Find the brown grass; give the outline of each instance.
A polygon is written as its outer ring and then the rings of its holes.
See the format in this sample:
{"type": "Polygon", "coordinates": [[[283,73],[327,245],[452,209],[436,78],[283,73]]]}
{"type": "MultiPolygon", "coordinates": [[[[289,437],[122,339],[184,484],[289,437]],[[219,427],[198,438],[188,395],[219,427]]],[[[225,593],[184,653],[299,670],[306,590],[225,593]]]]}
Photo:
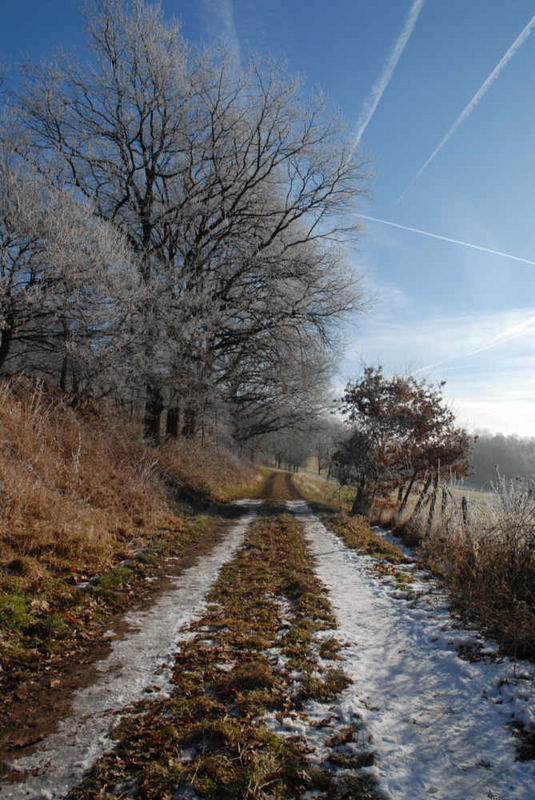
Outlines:
{"type": "Polygon", "coordinates": [[[198,491],[222,502],[247,490],[253,491],[258,482],[254,469],[241,463],[235,456],[208,446],[179,442],[167,445],[160,451],[151,448],[143,440],[139,428],[117,413],[100,409],[73,409],[64,403],[58,392],[20,380],[4,382],[0,389],[0,566],[13,565],[13,571],[32,571],[31,559],[55,568],[74,565],[77,571],[92,572],[146,541],[156,527],[173,527],[175,509],[166,486],[166,474],[198,491]]]}
{"type": "Polygon", "coordinates": [[[112,414],[97,414],[93,411],[75,411],[63,403],[60,396],[39,386],[32,387],[20,381],[3,383],[0,393],[0,500],[2,507],[0,522],[0,564],[19,557],[36,557],[50,562],[76,559],[89,565],[108,556],[125,542],[136,539],[142,527],[155,525],[169,511],[162,482],[158,477],[155,456],[142,440],[137,429],[112,414]]]}
{"type": "Polygon", "coordinates": [[[311,503],[316,503],[336,511],[340,510],[350,511],[355,494],[355,490],[348,486],[343,486],[334,481],[329,481],[323,477],[301,472],[293,475],[294,482],[299,492],[311,503]]]}
{"type": "Polygon", "coordinates": [[[167,443],[158,453],[158,462],[162,471],[181,484],[185,484],[194,491],[220,502],[226,502],[239,497],[252,496],[258,492],[262,478],[256,469],[231,452],[212,443],[178,439],[167,443]]]}
{"type": "Polygon", "coordinates": [[[501,481],[495,488],[493,495],[487,495],[481,504],[471,503],[468,510],[468,526],[464,522],[460,504],[454,497],[442,518],[438,513],[430,532],[427,530],[426,509],[417,519],[396,521],[398,528],[408,543],[418,545],[429,565],[446,577],[462,610],[495,637],[507,652],[520,657],[535,658],[535,499],[526,485],[501,481]]]}

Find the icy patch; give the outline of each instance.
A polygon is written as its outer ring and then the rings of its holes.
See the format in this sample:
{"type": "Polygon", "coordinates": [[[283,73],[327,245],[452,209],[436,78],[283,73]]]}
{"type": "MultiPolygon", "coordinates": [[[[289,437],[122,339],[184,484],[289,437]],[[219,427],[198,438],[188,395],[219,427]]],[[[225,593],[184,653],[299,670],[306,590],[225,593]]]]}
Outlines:
{"type": "Polygon", "coordinates": [[[386,530],[379,526],[373,526],[372,531],[383,538],[387,542],[395,546],[409,559],[414,559],[414,554],[413,550],[405,545],[400,537],[386,530]]]}
{"type": "Polygon", "coordinates": [[[378,759],[376,773],[380,790],[386,798],[423,800],[429,796],[441,800],[523,800],[535,799],[535,762],[516,762],[514,740],[508,724],[513,718],[528,724],[535,719],[534,665],[524,662],[481,660],[472,663],[459,657],[456,648],[459,642],[479,644],[492,655],[494,646],[472,631],[457,629],[449,613],[447,601],[434,584],[409,603],[395,587],[369,572],[369,561],[348,548],[312,514],[306,503],[291,500],[287,505],[302,521],[309,546],[317,561],[316,572],[327,588],[339,625],[339,633],[349,644],[343,652],[345,672],[355,681],[330,708],[343,721],[353,716],[362,720],[378,759]]]}
{"type": "Polygon", "coordinates": [[[16,771],[31,771],[32,775],[22,783],[0,784],[0,799],[5,800],[57,800],[68,792],[99,757],[113,748],[114,744],[109,735],[124,708],[142,698],[147,686],[169,689],[169,675],[177,642],[187,638],[181,628],[203,612],[205,596],[215,581],[220,567],[231,559],[243,541],[246,530],[256,515],[255,507],[262,501],[249,500],[238,503],[248,510],[246,515],[230,530],[225,539],[197,564],[173,579],[176,586],[159,597],[150,609],[129,613],[124,618],[131,630],[125,637],[113,643],[110,655],[96,666],[101,676],[95,684],[77,693],[73,703],[72,715],[61,722],[57,732],[48,736],[32,755],[22,758],[10,765],[16,771]]]}

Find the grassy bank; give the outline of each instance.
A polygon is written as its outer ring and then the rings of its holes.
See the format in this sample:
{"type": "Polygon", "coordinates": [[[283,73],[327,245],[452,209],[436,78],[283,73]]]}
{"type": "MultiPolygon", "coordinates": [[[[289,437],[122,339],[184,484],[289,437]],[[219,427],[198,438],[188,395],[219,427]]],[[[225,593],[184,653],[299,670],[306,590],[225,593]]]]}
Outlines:
{"type": "Polygon", "coordinates": [[[387,522],[412,542],[416,543],[426,561],[446,578],[459,608],[499,641],[506,652],[519,657],[535,658],[535,499],[527,486],[517,482],[504,481],[497,484],[493,493],[486,493],[480,503],[472,499],[468,506],[466,519],[459,498],[454,497],[444,513],[438,515],[430,529],[427,523],[427,510],[415,518],[405,519],[391,515],[387,522]]]}
{"type": "Polygon", "coordinates": [[[188,506],[188,497],[202,498],[206,504],[224,502],[237,495],[255,492],[261,479],[254,469],[224,451],[177,442],[155,450],[144,442],[139,428],[119,414],[95,407],[75,410],[65,404],[59,393],[19,381],[4,382],[0,391],[0,627],[0,679],[5,692],[32,673],[48,670],[65,654],[92,640],[107,617],[128,605],[132,598],[144,594],[145,578],[156,573],[166,555],[180,555],[210,539],[221,522],[215,513],[202,513],[202,505],[188,506]]]}

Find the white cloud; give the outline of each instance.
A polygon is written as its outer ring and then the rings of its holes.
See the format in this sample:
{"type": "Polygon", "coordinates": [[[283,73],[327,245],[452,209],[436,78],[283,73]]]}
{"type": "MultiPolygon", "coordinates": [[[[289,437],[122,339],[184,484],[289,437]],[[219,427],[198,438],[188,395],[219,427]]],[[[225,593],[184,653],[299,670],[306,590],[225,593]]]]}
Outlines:
{"type": "Polygon", "coordinates": [[[395,318],[386,319],[373,315],[363,322],[363,332],[352,341],[353,347],[372,356],[374,352],[388,353],[390,362],[400,361],[399,368],[407,357],[421,369],[437,364],[449,364],[461,361],[518,339],[525,339],[535,333],[535,307],[520,309],[510,309],[450,316],[419,317],[400,321],[395,318]]]}
{"type": "Polygon", "coordinates": [[[363,363],[382,364],[387,372],[411,372],[434,381],[447,379],[445,394],[458,413],[460,421],[472,429],[486,427],[491,430],[535,436],[535,307],[451,316],[440,316],[402,320],[386,317],[384,312],[363,320],[361,332],[348,342],[345,359],[340,372],[343,380],[354,378],[361,370],[363,363]]]}
{"type": "MultiPolygon", "coordinates": [[[[452,399],[452,405],[459,423],[472,431],[486,430],[507,435],[515,434],[525,437],[535,437],[534,408],[533,393],[530,397],[520,396],[514,391],[508,391],[506,387],[502,392],[481,396],[456,394],[452,399]]],[[[447,391],[446,396],[450,396],[451,392],[447,391]]]]}
{"type": "Polygon", "coordinates": [[[202,0],[204,21],[210,38],[224,42],[232,61],[239,65],[241,59],[241,52],[239,38],[235,22],[233,0],[202,0]]]}

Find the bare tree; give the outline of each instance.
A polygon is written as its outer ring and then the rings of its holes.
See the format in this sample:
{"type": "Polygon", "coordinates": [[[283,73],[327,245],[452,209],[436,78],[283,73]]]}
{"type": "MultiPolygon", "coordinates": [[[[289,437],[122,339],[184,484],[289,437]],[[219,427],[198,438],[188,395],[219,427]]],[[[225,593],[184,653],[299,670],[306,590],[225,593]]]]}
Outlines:
{"type": "Polygon", "coordinates": [[[245,338],[284,337],[292,326],[306,337],[313,331],[327,343],[332,334],[331,322],[358,304],[358,296],[340,270],[340,253],[324,242],[335,242],[356,230],[346,215],[364,185],[368,167],[354,158],[342,125],[319,94],[303,101],[301,86],[276,65],[254,59],[241,71],[221,53],[195,50],[184,41],[177,25],[164,23],[159,8],[136,0],[94,0],[88,11],[88,33],[94,61],[82,66],[62,56],[49,64],[25,68],[25,83],[18,97],[19,119],[43,160],[53,164],[67,184],[90,199],[100,217],[117,227],[138,256],[140,278],[150,291],[139,336],[143,351],[141,378],[146,384],[146,431],[155,435],[165,394],[180,400],[194,431],[197,398],[187,396],[233,382],[232,368],[245,338]]]}
{"type": "Polygon", "coordinates": [[[69,192],[54,186],[51,178],[36,170],[19,142],[13,144],[6,141],[0,146],[0,370],[15,370],[29,367],[57,380],[64,389],[69,379],[74,389],[91,374],[101,376],[124,342],[119,335],[129,315],[136,295],[136,276],[123,240],[112,226],[96,218],[87,202],[82,204],[69,192]]]}

